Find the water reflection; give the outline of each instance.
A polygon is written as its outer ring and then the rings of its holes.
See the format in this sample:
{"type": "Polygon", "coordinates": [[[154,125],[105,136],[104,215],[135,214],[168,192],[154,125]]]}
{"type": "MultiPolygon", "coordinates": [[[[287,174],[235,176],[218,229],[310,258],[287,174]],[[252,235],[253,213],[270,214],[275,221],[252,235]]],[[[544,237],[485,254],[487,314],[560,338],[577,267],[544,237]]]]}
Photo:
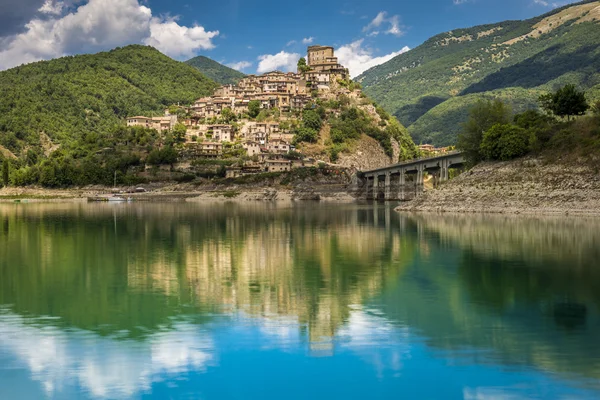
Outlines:
{"type": "MultiPolygon", "coordinates": [[[[0,205],[1,223],[0,246],[0,361],[16,370],[26,369],[48,397],[135,397],[142,393],[160,396],[161,385],[187,387],[185,395],[212,397],[245,397],[249,392],[210,392],[231,378],[251,389],[264,390],[265,376],[252,372],[260,365],[273,376],[264,397],[302,397],[307,394],[306,381],[317,385],[329,375],[329,384],[338,385],[330,397],[369,395],[388,397],[402,388],[425,397],[463,398],[515,394],[527,397],[540,396],[539,384],[565,395],[591,396],[600,393],[599,290],[600,222],[595,220],[434,215],[403,216],[381,206],[219,204],[203,205],[178,204],[72,205],[50,204],[0,205]],[[428,370],[436,370],[447,385],[443,397],[427,386],[428,370]],[[295,378],[282,378],[289,385],[278,390],[273,382],[281,370],[295,370],[295,378]],[[523,381],[538,382],[525,388],[523,381]],[[340,372],[331,376],[333,364],[340,372]]],[[[0,366],[0,389],[9,374],[0,366]]]]}

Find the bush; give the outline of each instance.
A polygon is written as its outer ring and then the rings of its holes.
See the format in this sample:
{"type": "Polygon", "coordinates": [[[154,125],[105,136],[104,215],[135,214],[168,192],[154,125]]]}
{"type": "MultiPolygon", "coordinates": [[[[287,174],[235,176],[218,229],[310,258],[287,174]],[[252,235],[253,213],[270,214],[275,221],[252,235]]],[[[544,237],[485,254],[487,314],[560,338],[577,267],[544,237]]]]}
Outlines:
{"type": "Polygon", "coordinates": [[[517,126],[506,124],[496,124],[483,134],[483,139],[481,144],[480,152],[485,159],[492,160],[508,160],[522,156],[528,153],[531,148],[531,134],[526,130],[517,126]]]}
{"type": "Polygon", "coordinates": [[[177,182],[182,183],[188,183],[193,181],[196,177],[194,174],[186,173],[185,174],[177,176],[173,179],[177,182]]]}
{"type": "Polygon", "coordinates": [[[146,163],[152,165],[161,165],[174,164],[177,160],[177,152],[172,146],[167,146],[162,149],[158,149],[152,150],[149,154],[147,158],[146,163]]]}
{"type": "Polygon", "coordinates": [[[261,104],[259,100],[253,100],[248,103],[248,115],[252,118],[256,118],[260,112],[261,108],[261,104]]]}
{"type": "Polygon", "coordinates": [[[295,134],[293,141],[295,143],[306,142],[313,143],[317,142],[318,138],[318,132],[313,129],[305,127],[300,127],[294,132],[295,134]]]}
{"type": "Polygon", "coordinates": [[[303,110],[302,121],[304,127],[312,129],[316,131],[320,131],[322,124],[322,120],[318,113],[312,110],[303,110]]]}

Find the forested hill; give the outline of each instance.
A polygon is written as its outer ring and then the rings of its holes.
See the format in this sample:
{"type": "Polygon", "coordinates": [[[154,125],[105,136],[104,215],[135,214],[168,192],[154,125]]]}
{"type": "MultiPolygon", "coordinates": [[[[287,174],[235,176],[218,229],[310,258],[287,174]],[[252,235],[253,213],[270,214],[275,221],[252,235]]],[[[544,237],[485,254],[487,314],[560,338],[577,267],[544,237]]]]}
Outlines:
{"type": "Polygon", "coordinates": [[[236,84],[246,75],[232,68],[230,68],[204,56],[199,56],[186,61],[186,63],[194,67],[204,74],[204,75],[218,83],[223,85],[232,84],[236,84]]]}
{"type": "Polygon", "coordinates": [[[522,21],[510,21],[447,32],[434,37],[412,50],[367,71],[356,79],[363,84],[365,92],[407,126],[416,143],[453,144],[471,105],[481,98],[497,98],[511,104],[516,112],[535,107],[539,95],[569,82],[586,91],[591,100],[600,97],[600,0],[572,4],[533,19],[522,21]]]}
{"type": "Polygon", "coordinates": [[[20,66],[0,73],[0,144],[16,154],[28,146],[39,146],[42,131],[55,142],[65,142],[90,134],[103,134],[116,124],[121,124],[126,116],[150,113],[162,114],[166,106],[176,103],[190,103],[199,97],[211,94],[218,85],[194,68],[184,63],[173,60],[151,47],[133,45],[97,54],[72,56],[20,66]]]}

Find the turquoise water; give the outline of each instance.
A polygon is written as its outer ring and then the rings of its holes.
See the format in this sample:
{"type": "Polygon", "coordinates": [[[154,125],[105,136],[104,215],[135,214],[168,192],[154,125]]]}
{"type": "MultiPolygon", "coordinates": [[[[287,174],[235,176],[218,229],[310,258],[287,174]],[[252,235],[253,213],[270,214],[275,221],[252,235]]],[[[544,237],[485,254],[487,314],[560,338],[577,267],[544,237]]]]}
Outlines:
{"type": "Polygon", "coordinates": [[[29,204],[0,204],[0,399],[82,398],[87,399],[170,398],[217,399],[318,399],[349,398],[490,399],[501,398],[600,399],[600,219],[435,215],[401,215],[382,205],[349,205],[308,203],[280,206],[269,204],[29,204]]]}

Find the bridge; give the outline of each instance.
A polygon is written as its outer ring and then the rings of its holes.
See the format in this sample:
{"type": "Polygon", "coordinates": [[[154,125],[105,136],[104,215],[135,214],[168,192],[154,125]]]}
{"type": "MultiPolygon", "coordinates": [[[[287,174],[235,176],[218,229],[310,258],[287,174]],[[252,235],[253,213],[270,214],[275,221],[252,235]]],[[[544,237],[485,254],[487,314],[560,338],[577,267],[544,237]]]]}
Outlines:
{"type": "Polygon", "coordinates": [[[423,192],[425,171],[434,176],[434,184],[445,181],[449,179],[449,170],[455,168],[459,168],[465,165],[465,160],[462,152],[458,151],[454,151],[440,155],[427,158],[416,159],[378,169],[362,172],[363,180],[366,184],[366,195],[367,199],[381,200],[408,200],[411,195],[417,196],[423,192]]]}

